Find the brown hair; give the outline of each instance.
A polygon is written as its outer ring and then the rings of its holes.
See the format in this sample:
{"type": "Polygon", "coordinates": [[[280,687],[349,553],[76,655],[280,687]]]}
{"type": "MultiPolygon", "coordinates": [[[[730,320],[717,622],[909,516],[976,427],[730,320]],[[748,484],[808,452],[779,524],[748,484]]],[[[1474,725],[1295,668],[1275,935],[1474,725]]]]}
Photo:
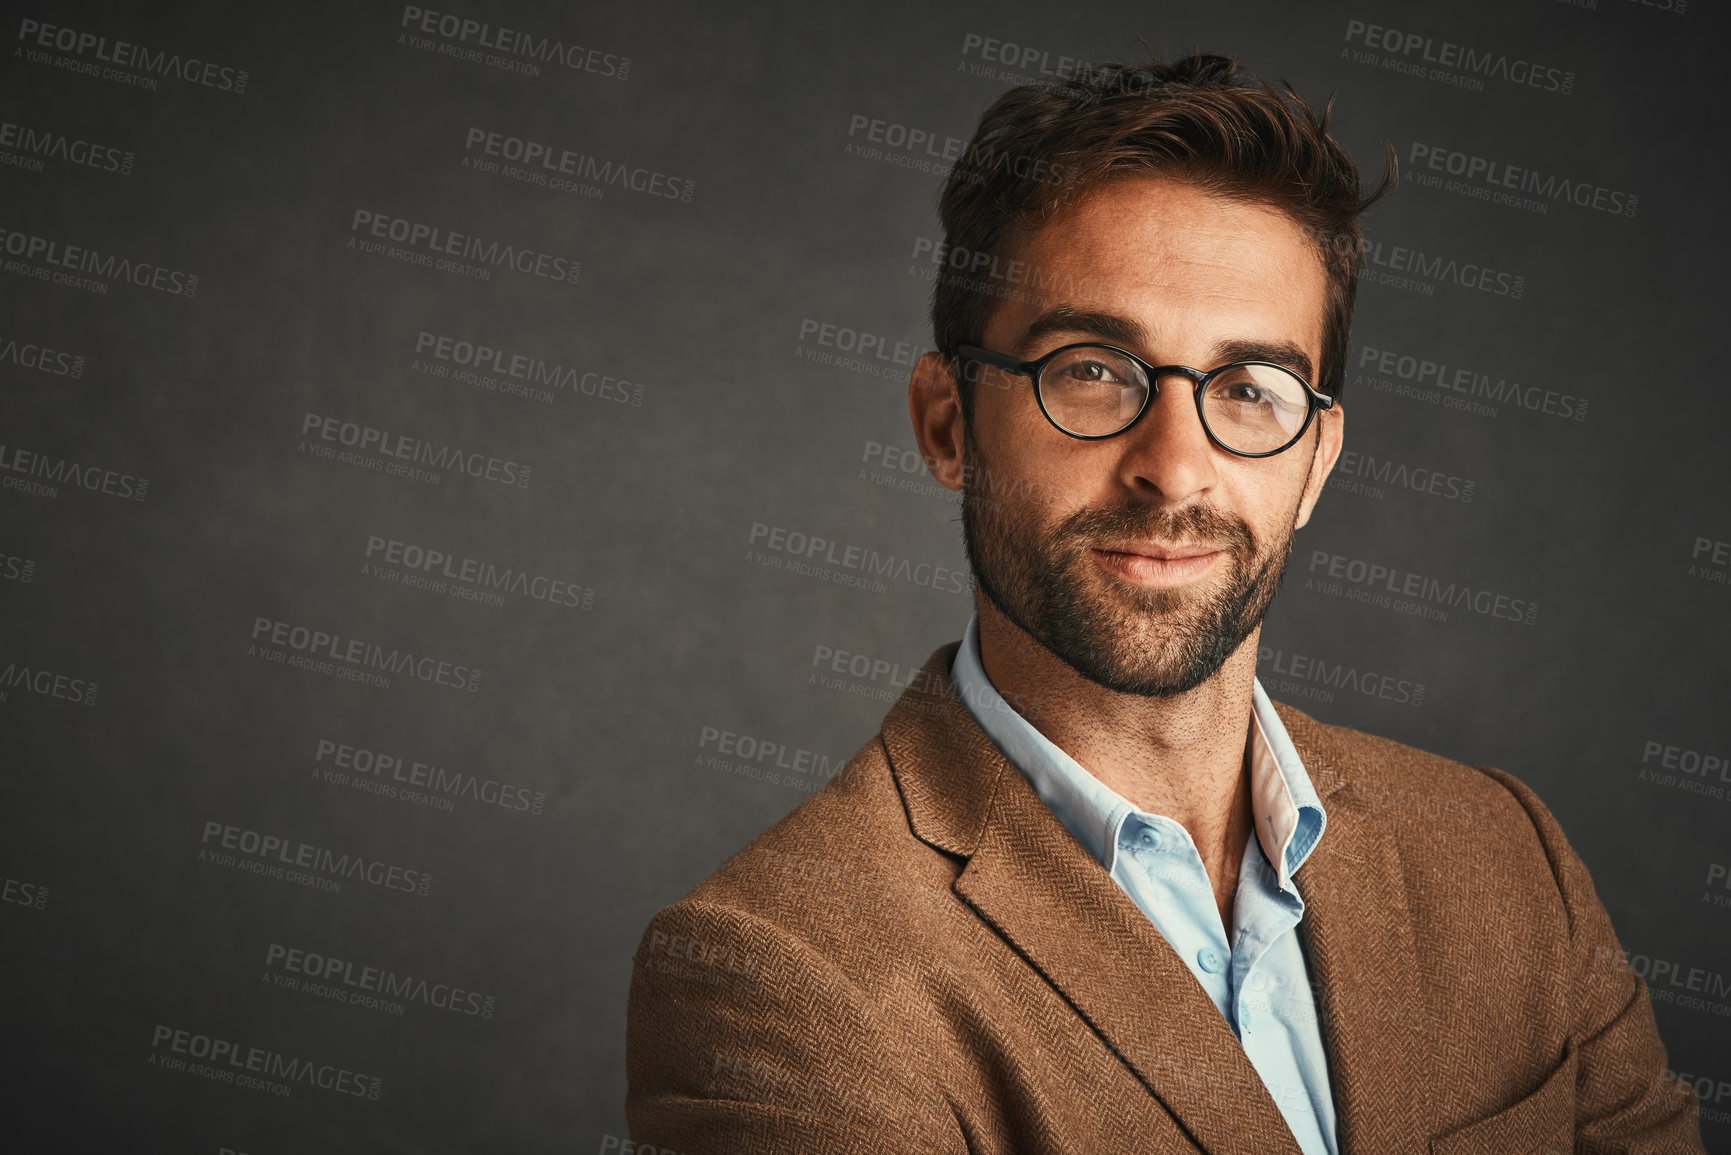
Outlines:
{"type": "MultiPolygon", "coordinates": [[[[1356,218],[1392,186],[1397,158],[1389,146],[1384,179],[1369,196],[1361,196],[1357,170],[1348,154],[1327,132],[1332,99],[1319,116],[1288,86],[1281,92],[1254,78],[1240,79],[1237,61],[1216,55],[1194,55],[1165,64],[1104,63],[1062,83],[1023,85],[1003,93],[984,113],[972,141],[949,173],[938,205],[945,236],[930,312],[938,350],[953,356],[959,344],[978,343],[999,301],[1043,275],[1010,258],[1020,242],[1063,208],[1112,178],[1158,173],[1184,179],[1207,192],[1266,205],[1290,216],[1316,244],[1329,286],[1318,390],[1338,398],[1343,387],[1356,285],[1363,244],[1356,218]]],[[[971,422],[972,392],[969,374],[960,374],[963,415],[971,422]]]]}

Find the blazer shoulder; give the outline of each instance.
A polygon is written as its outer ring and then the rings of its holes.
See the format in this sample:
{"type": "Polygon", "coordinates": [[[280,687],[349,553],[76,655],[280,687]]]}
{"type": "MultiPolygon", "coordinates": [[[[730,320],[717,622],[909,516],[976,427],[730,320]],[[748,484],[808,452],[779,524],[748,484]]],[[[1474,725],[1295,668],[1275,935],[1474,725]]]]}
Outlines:
{"type": "Polygon", "coordinates": [[[914,1029],[927,1006],[907,982],[922,960],[939,958],[954,924],[946,916],[959,863],[915,836],[880,736],[872,738],[828,784],[737,852],[681,899],[651,918],[634,957],[627,1013],[628,1112],[634,1134],[679,1151],[963,1151],[965,1142],[935,1083],[915,1077],[934,1057],[917,1049],[932,1040],[914,1029]]]}
{"type": "Polygon", "coordinates": [[[822,942],[850,925],[873,922],[916,900],[919,892],[940,888],[945,894],[959,869],[943,854],[922,841],[914,832],[880,734],[872,737],[826,785],[733,854],[680,900],[661,911],[656,921],[695,917],[713,919],[730,911],[807,941],[822,942]]]}
{"type": "Polygon", "coordinates": [[[1444,829],[1460,843],[1488,842],[1507,847],[1511,840],[1536,850],[1548,841],[1557,824],[1533,790],[1512,773],[1486,766],[1477,766],[1384,737],[1321,721],[1279,702],[1275,705],[1313,781],[1324,779],[1339,790],[1325,793],[1324,808],[1342,804],[1377,812],[1400,828],[1444,829]]]}

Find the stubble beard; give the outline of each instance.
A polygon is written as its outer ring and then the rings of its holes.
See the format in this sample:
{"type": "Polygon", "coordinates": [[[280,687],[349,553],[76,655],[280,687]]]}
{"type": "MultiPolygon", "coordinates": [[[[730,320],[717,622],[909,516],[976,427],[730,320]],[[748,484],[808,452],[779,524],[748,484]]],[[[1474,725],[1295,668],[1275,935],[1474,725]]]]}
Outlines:
{"type": "Polygon", "coordinates": [[[1293,543],[1291,527],[1260,556],[1255,537],[1245,520],[1204,504],[1172,509],[1143,504],[1079,509],[1048,528],[1039,523],[1040,502],[1014,494],[1017,487],[1007,478],[992,486],[992,472],[969,428],[963,433],[969,468],[964,479],[962,506],[964,547],[978,586],[998,611],[1080,675],[1115,692],[1165,699],[1189,692],[1213,677],[1258,626],[1280,586],[1293,543]],[[1127,540],[1209,544],[1227,553],[1226,575],[1203,588],[1151,589],[1108,578],[1087,552],[1101,543],[1127,540]]]}

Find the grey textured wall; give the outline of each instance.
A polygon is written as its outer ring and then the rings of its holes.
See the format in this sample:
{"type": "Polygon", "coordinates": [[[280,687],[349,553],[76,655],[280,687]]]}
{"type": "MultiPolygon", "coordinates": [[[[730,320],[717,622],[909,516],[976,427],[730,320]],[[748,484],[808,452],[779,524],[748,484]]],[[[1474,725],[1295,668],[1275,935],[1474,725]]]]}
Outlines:
{"type": "Polygon", "coordinates": [[[1375,213],[1347,387],[1348,449],[1264,630],[1264,683],[1317,716],[1523,776],[1560,816],[1651,988],[1674,1068],[1697,1081],[1710,1149],[1731,1151],[1731,728],[1724,708],[1731,560],[1724,363],[1727,25],[1721,4],[1663,0],[1287,3],[1267,1],[844,5],[455,3],[130,6],[40,0],[7,8],[0,90],[0,880],[4,1129],[36,1151],[601,1151],[620,1145],[625,994],[641,927],[866,742],[908,671],[963,628],[971,602],[934,568],[962,569],[957,503],[917,466],[904,396],[908,363],[924,347],[944,141],[965,138],[995,93],[1042,70],[1154,48],[1223,50],[1315,99],[1338,93],[1337,131],[1368,169],[1390,141],[1407,177],[1375,213]],[[928,565],[876,577],[789,556],[811,536],[928,565]],[[277,1055],[271,1086],[230,1079],[252,1047],[277,1055]]]}

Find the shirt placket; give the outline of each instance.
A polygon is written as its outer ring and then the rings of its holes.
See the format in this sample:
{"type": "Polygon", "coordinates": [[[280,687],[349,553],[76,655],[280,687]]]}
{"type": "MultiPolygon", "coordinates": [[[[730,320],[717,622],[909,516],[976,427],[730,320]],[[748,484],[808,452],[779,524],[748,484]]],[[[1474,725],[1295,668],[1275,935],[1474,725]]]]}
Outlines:
{"type": "Polygon", "coordinates": [[[1114,877],[1128,891],[1174,949],[1227,1021],[1232,1023],[1231,951],[1206,871],[1191,840],[1180,824],[1160,816],[1129,812],[1120,822],[1115,843],[1114,877]]]}
{"type": "MultiPolygon", "coordinates": [[[[1246,844],[1234,906],[1235,946],[1231,962],[1231,987],[1235,1016],[1229,1019],[1242,1040],[1257,1029],[1257,1020],[1270,1014],[1266,1000],[1253,997],[1265,984],[1257,983],[1257,969],[1274,943],[1298,924],[1304,906],[1297,895],[1278,888],[1277,876],[1262,851],[1260,844],[1253,838],[1246,844]]],[[[1265,1030],[1274,1024],[1265,1021],[1261,1025],[1265,1030]]]]}
{"type": "Polygon", "coordinates": [[[1314,1105],[1315,1093],[1282,1036],[1291,1029],[1287,1007],[1276,1008],[1274,996],[1259,997],[1277,985],[1258,969],[1278,943],[1280,954],[1290,956],[1294,944],[1286,942],[1303,915],[1304,903],[1294,889],[1283,889],[1255,840],[1246,849],[1234,911],[1238,935],[1233,961],[1233,991],[1237,1019],[1233,1024],[1247,1055],[1306,1150],[1333,1150],[1332,1126],[1326,1135],[1314,1105]]]}

